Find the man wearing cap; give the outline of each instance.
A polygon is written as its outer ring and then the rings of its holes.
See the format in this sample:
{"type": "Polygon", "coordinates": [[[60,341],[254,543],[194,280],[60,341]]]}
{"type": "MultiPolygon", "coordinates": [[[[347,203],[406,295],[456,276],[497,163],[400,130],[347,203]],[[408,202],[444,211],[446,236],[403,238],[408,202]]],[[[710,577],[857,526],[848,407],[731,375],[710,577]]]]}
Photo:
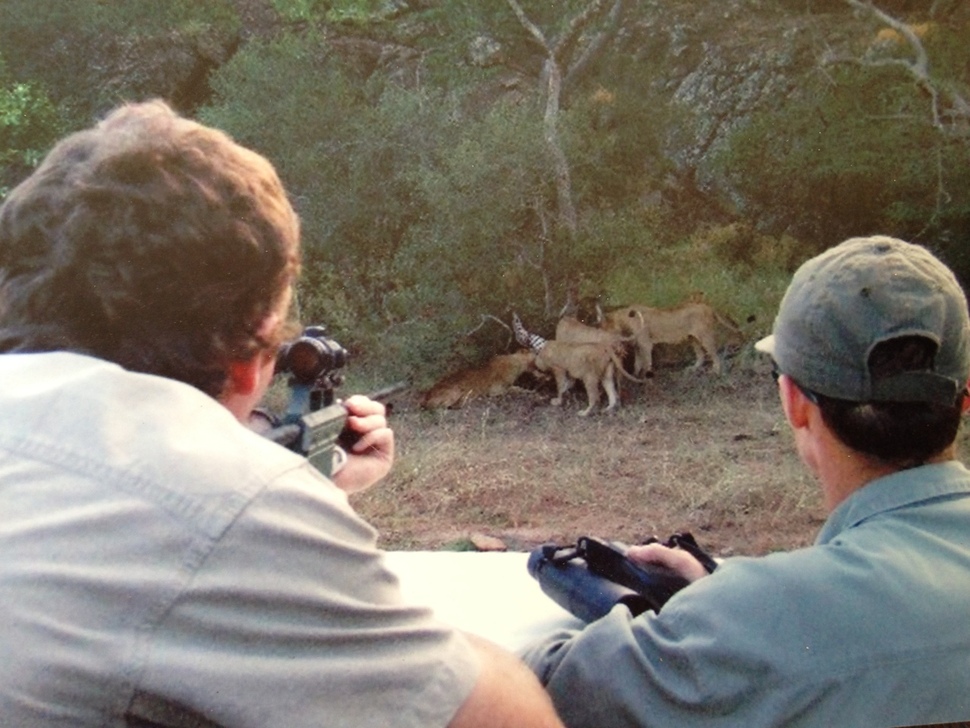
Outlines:
{"type": "Polygon", "coordinates": [[[950,271],[924,248],[889,237],[852,238],[805,263],[796,273],[780,306],[772,334],[756,346],[772,357],[782,405],[800,457],[819,482],[829,515],[813,546],[786,553],[728,559],[709,575],[689,553],[655,544],[630,549],[631,558],[673,567],[693,582],[661,609],[633,618],[623,605],[581,631],[557,634],[529,648],[524,656],[545,686],[569,728],[631,726],[893,726],[950,722],[970,719],[970,472],[955,459],[955,440],[963,412],[968,408],[967,382],[970,375],[970,328],[966,297],[950,271]]]}

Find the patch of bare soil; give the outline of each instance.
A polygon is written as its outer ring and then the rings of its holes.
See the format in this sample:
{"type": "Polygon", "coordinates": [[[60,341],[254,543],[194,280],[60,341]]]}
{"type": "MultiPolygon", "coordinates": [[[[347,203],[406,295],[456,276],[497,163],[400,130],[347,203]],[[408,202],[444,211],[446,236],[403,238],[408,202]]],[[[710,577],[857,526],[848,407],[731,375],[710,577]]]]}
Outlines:
{"type": "Polygon", "coordinates": [[[646,385],[623,383],[623,405],[614,412],[582,418],[576,415],[585,405],[585,395],[577,389],[561,409],[548,405],[548,393],[517,391],[498,398],[475,401],[458,410],[425,411],[418,408],[416,392],[395,398],[391,420],[397,436],[398,458],[390,477],[370,490],[353,498],[354,506],[381,531],[381,546],[390,549],[468,548],[473,535],[499,538],[511,550],[528,550],[542,543],[572,544],[582,534],[629,543],[686,530],[693,533],[701,545],[716,555],[759,554],[811,544],[825,517],[816,483],[799,462],[781,412],[776,388],[767,372],[748,368],[716,377],[708,371],[663,369],[646,385]]]}

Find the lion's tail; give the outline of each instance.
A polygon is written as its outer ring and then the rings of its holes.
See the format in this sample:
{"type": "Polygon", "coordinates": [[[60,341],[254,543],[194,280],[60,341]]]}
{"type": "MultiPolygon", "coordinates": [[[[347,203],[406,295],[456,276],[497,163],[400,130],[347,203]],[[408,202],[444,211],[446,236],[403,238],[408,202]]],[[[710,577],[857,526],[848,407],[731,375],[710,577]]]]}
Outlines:
{"type": "Polygon", "coordinates": [[[743,336],[743,333],[738,324],[729,316],[717,310],[712,308],[716,321],[723,326],[735,333],[743,336]]]}
{"type": "Polygon", "coordinates": [[[638,383],[645,383],[649,382],[649,379],[644,379],[638,378],[626,371],[622,361],[615,347],[610,347],[610,356],[616,368],[622,375],[622,376],[631,381],[638,383]]]}

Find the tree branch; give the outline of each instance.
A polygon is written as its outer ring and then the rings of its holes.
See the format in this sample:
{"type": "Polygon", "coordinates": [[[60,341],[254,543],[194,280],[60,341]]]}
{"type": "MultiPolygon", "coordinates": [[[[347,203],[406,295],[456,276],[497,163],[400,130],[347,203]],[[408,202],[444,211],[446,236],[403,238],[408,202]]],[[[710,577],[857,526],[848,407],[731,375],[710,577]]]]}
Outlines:
{"type": "MultiPolygon", "coordinates": [[[[560,225],[567,230],[570,236],[575,235],[578,226],[576,213],[572,198],[571,179],[569,164],[561,145],[558,132],[558,122],[562,81],[562,71],[556,51],[550,47],[543,33],[528,17],[522,9],[517,0],[506,0],[508,4],[515,14],[519,21],[532,37],[547,52],[540,81],[545,103],[543,121],[545,141],[552,159],[554,180],[557,192],[558,213],[560,225]]],[[[589,7],[569,24],[570,32],[565,35],[567,39],[574,33],[580,32],[595,14],[591,11],[600,9],[607,0],[595,0],[589,7]]]]}
{"type": "Polygon", "coordinates": [[[970,103],[956,90],[942,86],[932,78],[930,71],[930,63],[928,54],[920,38],[909,25],[897,19],[875,6],[871,0],[846,0],[847,4],[858,10],[869,14],[897,32],[905,39],[915,57],[908,60],[899,58],[865,59],[857,61],[863,65],[875,67],[882,66],[896,66],[902,68],[930,98],[932,120],[934,127],[941,131],[945,130],[940,109],[942,94],[953,113],[966,120],[970,120],[970,103]]]}
{"type": "Polygon", "coordinates": [[[593,0],[580,14],[571,20],[562,34],[553,44],[553,49],[557,62],[567,64],[574,48],[583,32],[597,19],[603,14],[606,9],[607,0],[593,0]]]}
{"type": "Polygon", "coordinates": [[[608,41],[614,37],[630,4],[628,0],[615,0],[610,12],[606,27],[592,38],[578,58],[566,71],[563,86],[568,91],[596,58],[600,56],[606,47],[608,41]]]}
{"type": "Polygon", "coordinates": [[[507,0],[507,3],[515,14],[520,23],[529,33],[537,44],[545,51],[548,56],[553,56],[554,53],[541,30],[528,17],[522,9],[517,0],[507,0]]]}
{"type": "Polygon", "coordinates": [[[845,0],[849,5],[859,10],[870,14],[897,32],[906,39],[916,56],[916,60],[906,64],[912,67],[914,74],[929,78],[929,60],[928,55],[920,39],[909,25],[891,16],[874,5],[871,0],[845,0]]]}
{"type": "Polygon", "coordinates": [[[496,316],[489,314],[480,314],[480,321],[478,325],[464,334],[466,338],[470,337],[483,328],[489,321],[493,321],[499,324],[511,334],[512,330],[506,323],[496,316]]]}

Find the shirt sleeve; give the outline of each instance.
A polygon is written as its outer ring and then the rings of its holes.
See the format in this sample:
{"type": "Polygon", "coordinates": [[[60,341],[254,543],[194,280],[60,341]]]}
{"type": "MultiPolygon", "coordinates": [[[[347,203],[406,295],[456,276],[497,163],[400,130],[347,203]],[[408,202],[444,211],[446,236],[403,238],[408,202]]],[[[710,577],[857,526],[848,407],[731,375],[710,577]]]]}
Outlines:
{"type": "Polygon", "coordinates": [[[429,609],[404,603],[396,577],[389,570],[376,544],[376,532],[353,512],[342,492],[312,472],[294,471],[257,496],[206,555],[152,639],[152,650],[138,692],[165,696],[222,725],[245,726],[446,726],[472,689],[479,672],[477,656],[463,635],[435,621],[429,609]]]}
{"type": "Polygon", "coordinates": [[[527,648],[521,656],[546,687],[565,723],[572,728],[645,728],[651,726],[679,726],[794,725],[817,694],[818,682],[828,675],[812,654],[792,647],[800,633],[795,615],[791,620],[791,637],[779,640],[778,616],[785,598],[771,591],[759,576],[722,566],[718,571],[676,594],[658,614],[648,611],[634,618],[623,604],[580,631],[555,634],[527,648]],[[792,665],[794,654],[812,665],[792,665]],[[799,680],[789,680],[794,669],[801,673],[799,680]]]}

